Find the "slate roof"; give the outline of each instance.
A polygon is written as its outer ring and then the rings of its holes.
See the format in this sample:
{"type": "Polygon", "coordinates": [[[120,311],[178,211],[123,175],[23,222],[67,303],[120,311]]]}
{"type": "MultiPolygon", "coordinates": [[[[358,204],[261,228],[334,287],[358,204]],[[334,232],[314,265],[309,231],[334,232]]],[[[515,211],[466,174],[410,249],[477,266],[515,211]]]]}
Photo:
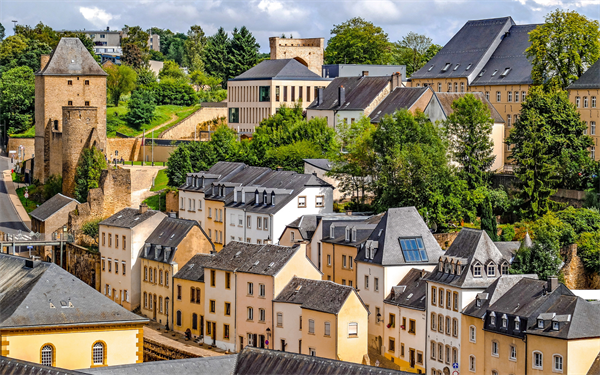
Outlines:
{"type": "Polygon", "coordinates": [[[600,60],[598,60],[576,81],[567,87],[567,89],[600,89],[600,60]]]}
{"type": "Polygon", "coordinates": [[[268,244],[255,244],[233,241],[224,246],[222,250],[205,263],[204,267],[209,268],[230,271],[258,274],[272,276],[278,273],[299,249],[299,246],[290,247],[268,244]]]}
{"type": "Polygon", "coordinates": [[[519,241],[500,241],[498,242],[494,242],[495,245],[502,254],[505,259],[509,260],[510,264],[514,258],[514,256],[521,246],[521,242],[519,241]]]}
{"type": "MultiPolygon", "coordinates": [[[[355,220],[351,221],[346,221],[344,217],[342,220],[328,220],[324,221],[322,227],[323,232],[322,242],[357,247],[366,241],[377,226],[377,223],[369,223],[367,217],[360,221],[355,220]],[[348,241],[346,241],[346,228],[349,228],[350,232],[350,236],[348,241]],[[331,226],[334,225],[334,238],[330,237],[331,233],[331,226]],[[352,231],[355,230],[356,234],[355,238],[352,237],[352,231]]],[[[380,218],[382,217],[378,216],[376,217],[380,218]]]]}
{"type": "Polygon", "coordinates": [[[187,191],[198,191],[202,192],[209,187],[211,183],[216,181],[219,179],[238,173],[246,167],[245,163],[233,162],[225,162],[221,161],[212,166],[208,171],[202,171],[187,174],[186,183],[182,185],[179,189],[187,191]],[[204,188],[202,183],[202,182],[204,182],[204,188]]]}
{"type": "Polygon", "coordinates": [[[204,266],[212,260],[213,254],[196,254],[182,267],[179,270],[173,277],[175,278],[188,280],[195,281],[204,282],[204,266]]]}
{"type": "Polygon", "coordinates": [[[533,82],[531,76],[532,64],[526,56],[524,51],[530,46],[529,37],[529,33],[539,25],[533,24],[525,25],[514,25],[509,29],[508,34],[504,35],[501,42],[483,68],[471,84],[472,86],[491,85],[532,84],[533,82]],[[505,76],[502,75],[506,68],[510,68],[509,73],[505,76]],[[492,75],[495,71],[496,75],[492,75]]]}
{"type": "Polygon", "coordinates": [[[425,311],[427,302],[427,284],[424,279],[430,272],[424,270],[413,268],[407,273],[397,286],[393,286],[389,295],[385,298],[384,303],[425,311]]]}
{"type": "MultiPolygon", "coordinates": [[[[272,302],[290,303],[301,305],[302,308],[333,314],[338,314],[351,293],[357,293],[353,287],[338,284],[331,281],[306,279],[294,276],[272,302]]],[[[357,292],[358,299],[363,302],[357,292]]]]}
{"type": "Polygon", "coordinates": [[[507,292],[522,279],[526,277],[537,280],[537,275],[504,275],[496,280],[487,288],[483,292],[478,294],[475,300],[474,300],[463,309],[463,314],[474,317],[480,318],[485,315],[488,307],[498,301],[507,292]],[[477,298],[481,299],[481,305],[477,307],[477,298]]]}
{"type": "Polygon", "coordinates": [[[303,159],[304,162],[322,170],[329,171],[332,169],[333,163],[327,159],[303,159]]]}
{"type": "Polygon", "coordinates": [[[361,246],[356,257],[356,261],[359,261],[378,264],[385,266],[400,265],[406,265],[410,264],[416,267],[427,264],[437,264],[439,257],[445,253],[443,251],[415,207],[404,207],[400,208],[390,208],[383,216],[363,246],[361,246]],[[428,262],[412,262],[405,259],[399,242],[399,237],[422,237],[428,259],[428,262]],[[370,247],[376,249],[373,259],[367,256],[366,249],[370,247]]]}
{"type": "Polygon", "coordinates": [[[299,80],[322,81],[330,81],[330,79],[324,78],[309,70],[306,66],[294,59],[279,59],[275,60],[264,60],[252,68],[232,79],[229,81],[258,80],[299,80]]]}
{"type": "Polygon", "coordinates": [[[446,117],[452,113],[453,113],[452,105],[454,101],[465,96],[465,95],[470,94],[482,102],[487,106],[490,111],[491,118],[493,119],[494,123],[505,123],[505,120],[503,118],[491,103],[486,98],[484,93],[480,92],[449,93],[439,92],[433,94],[433,100],[437,100],[445,116],[446,117]]]}
{"type": "Polygon", "coordinates": [[[457,263],[459,260],[462,269],[459,275],[455,273],[440,271],[438,266],[434,269],[427,280],[431,281],[463,288],[486,288],[500,276],[502,262],[509,262],[498,249],[491,240],[485,231],[467,228],[463,228],[446,252],[440,259],[440,261],[457,263]],[[495,276],[491,277],[487,277],[486,267],[490,262],[494,262],[496,267],[495,276]],[[478,262],[482,265],[480,278],[473,275],[474,265],[478,262]]]}
{"type": "Polygon", "coordinates": [[[286,226],[288,227],[298,229],[299,232],[303,240],[310,241],[312,238],[321,219],[318,215],[303,215],[298,218],[291,223],[286,226]]]}
{"type": "Polygon", "coordinates": [[[183,359],[146,362],[133,364],[93,368],[80,370],[88,374],[109,375],[128,375],[133,374],[156,375],[172,374],[199,375],[212,375],[216,374],[223,375],[233,375],[238,357],[237,354],[212,357],[203,357],[183,359]]]}
{"type": "Polygon", "coordinates": [[[60,375],[85,374],[82,372],[69,370],[53,367],[44,366],[38,363],[31,362],[8,357],[0,356],[0,374],[7,375],[60,375]]]}
{"type": "Polygon", "coordinates": [[[314,101],[306,108],[316,110],[363,110],[368,107],[383,90],[391,84],[390,77],[358,76],[360,77],[339,77],[334,79],[327,87],[323,89],[323,102],[319,105],[317,100],[314,101]],[[345,90],[345,102],[340,106],[338,101],[339,97],[338,91],[342,85],[345,90]]]}
{"type": "Polygon", "coordinates": [[[431,88],[427,87],[397,87],[371,112],[370,117],[372,123],[378,123],[386,115],[391,115],[395,112],[401,109],[409,109],[431,88]]]}
{"type": "Polygon", "coordinates": [[[59,193],[54,196],[45,202],[30,213],[31,217],[43,222],[45,221],[60,210],[72,202],[79,204],[77,200],[63,195],[59,193]]]}
{"type": "Polygon", "coordinates": [[[49,61],[45,68],[37,72],[36,75],[64,75],[71,76],[75,75],[84,76],[107,76],[107,74],[95,60],[83,44],[78,38],[61,38],[56,48],[52,53],[49,61]]]}
{"type": "Polygon", "coordinates": [[[246,346],[238,356],[237,364],[235,370],[235,375],[254,375],[258,374],[267,375],[296,375],[300,374],[321,375],[409,375],[409,372],[399,371],[359,364],[288,352],[257,348],[246,346]]]}
{"type": "Polygon", "coordinates": [[[34,327],[71,326],[96,324],[145,323],[149,320],[128,311],[55,264],[37,261],[32,263],[34,268],[25,267],[30,261],[21,257],[4,254],[0,254],[0,329],[34,327]]]}
{"type": "Polygon", "coordinates": [[[457,78],[462,77],[467,78],[470,83],[489,60],[496,47],[501,41],[502,36],[515,24],[511,17],[478,20],[469,20],[452,38],[427,64],[412,75],[410,79],[445,78],[457,78]],[[442,71],[449,62],[450,66],[446,71],[442,71]]]}
{"type": "Polygon", "coordinates": [[[125,228],[133,228],[141,223],[157,214],[165,215],[157,211],[148,209],[145,213],[141,214],[139,209],[129,208],[125,208],[108,218],[99,223],[100,225],[104,225],[125,228]]]}

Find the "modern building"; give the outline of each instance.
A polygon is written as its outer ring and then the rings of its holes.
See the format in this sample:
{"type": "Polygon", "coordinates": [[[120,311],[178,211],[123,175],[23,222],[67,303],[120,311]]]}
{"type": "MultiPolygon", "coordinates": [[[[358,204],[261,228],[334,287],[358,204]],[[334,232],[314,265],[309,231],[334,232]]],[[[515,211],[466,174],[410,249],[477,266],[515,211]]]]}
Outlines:
{"type": "MultiPolygon", "coordinates": [[[[149,321],[126,310],[55,264],[30,260],[20,257],[0,253],[0,305],[2,309],[0,316],[0,351],[2,356],[49,366],[73,369],[139,363],[143,361],[143,326],[149,321]]],[[[0,359],[0,373],[6,373],[2,368],[5,362],[0,359]]],[[[27,368],[22,368],[18,373],[29,373],[27,368]]]]}
{"type": "Polygon", "coordinates": [[[322,66],[322,71],[321,75],[326,78],[348,77],[365,76],[391,76],[396,73],[400,73],[402,77],[406,77],[406,65],[383,65],[361,64],[329,64],[322,66]]]}
{"type": "Polygon", "coordinates": [[[141,290],[142,296],[141,313],[162,324],[168,323],[170,327],[174,327],[173,321],[176,319],[181,326],[181,314],[175,316],[172,305],[166,301],[174,301],[174,296],[180,297],[182,292],[182,286],[172,284],[172,277],[179,271],[179,267],[183,266],[195,255],[200,253],[207,254],[215,252],[214,246],[204,231],[196,221],[165,217],[146,240],[142,254],[140,255],[142,272],[141,277],[141,290]]]}
{"type": "Polygon", "coordinates": [[[276,315],[276,324],[274,328],[273,349],[278,350],[357,363],[368,363],[367,324],[369,312],[355,288],[337,284],[330,281],[312,280],[294,277],[277,296],[273,301],[273,308],[276,315]]]}
{"type": "Polygon", "coordinates": [[[265,60],[235,78],[229,80],[227,84],[228,96],[228,125],[242,135],[251,137],[256,127],[265,119],[275,114],[278,109],[283,105],[290,107],[297,105],[304,109],[315,99],[319,88],[324,88],[330,83],[330,79],[323,78],[310,70],[297,59],[265,60]]]}
{"type": "Polygon", "coordinates": [[[595,63],[576,81],[567,87],[569,94],[569,99],[576,107],[581,116],[581,120],[585,122],[588,126],[586,133],[592,137],[594,143],[590,149],[590,155],[593,160],[600,160],[599,144],[600,132],[596,127],[600,125],[600,108],[598,105],[598,98],[600,98],[600,59],[595,63]]]}
{"type": "Polygon", "coordinates": [[[162,212],[147,209],[149,208],[143,203],[139,209],[126,208],[99,223],[99,249],[101,256],[101,280],[103,284],[102,288],[103,294],[132,312],[141,305],[141,281],[142,277],[141,266],[142,261],[140,257],[144,248],[147,239],[166,216],[162,212]]]}

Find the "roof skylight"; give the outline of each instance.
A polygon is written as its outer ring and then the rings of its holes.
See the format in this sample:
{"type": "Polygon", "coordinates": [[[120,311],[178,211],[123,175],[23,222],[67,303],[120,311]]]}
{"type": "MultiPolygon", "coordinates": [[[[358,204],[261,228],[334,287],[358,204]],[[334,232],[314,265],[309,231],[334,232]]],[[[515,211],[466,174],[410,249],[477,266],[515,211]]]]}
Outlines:
{"type": "Polygon", "coordinates": [[[481,70],[481,71],[479,75],[479,77],[482,77],[484,75],[485,71],[485,69],[481,70]]]}
{"type": "Polygon", "coordinates": [[[456,65],[453,70],[455,71],[459,68],[460,64],[461,63],[457,64],[456,65]]]}
{"type": "Polygon", "coordinates": [[[423,241],[421,237],[415,237],[413,238],[399,238],[400,245],[406,262],[427,262],[428,259],[425,247],[423,241]]]}
{"type": "Polygon", "coordinates": [[[432,64],[428,70],[429,71],[430,71],[434,68],[434,64],[433,66],[432,64]]]}
{"type": "Polygon", "coordinates": [[[498,70],[497,69],[495,70],[494,71],[491,76],[493,77],[494,76],[497,74],[498,70]]]}
{"type": "Polygon", "coordinates": [[[468,64],[465,70],[467,71],[471,68],[472,64],[470,64],[472,63],[468,64]]]}
{"type": "Polygon", "coordinates": [[[446,64],[442,70],[442,72],[444,72],[448,70],[450,68],[451,64],[452,63],[446,63],[446,64]]]}
{"type": "Polygon", "coordinates": [[[511,70],[510,66],[508,69],[507,67],[501,75],[501,77],[505,77],[511,70]]]}

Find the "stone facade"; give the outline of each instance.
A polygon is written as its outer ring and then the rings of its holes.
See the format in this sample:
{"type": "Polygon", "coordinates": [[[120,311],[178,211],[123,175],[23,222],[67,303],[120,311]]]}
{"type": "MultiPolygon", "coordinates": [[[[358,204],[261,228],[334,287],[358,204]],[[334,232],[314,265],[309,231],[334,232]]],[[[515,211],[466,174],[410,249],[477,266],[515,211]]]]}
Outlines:
{"type": "Polygon", "coordinates": [[[179,212],[179,192],[177,191],[168,191],[166,194],[166,212],[175,212],[175,213],[179,212]]]}
{"type": "MultiPolygon", "coordinates": [[[[7,148],[8,156],[11,156],[10,152],[14,151],[13,155],[18,158],[19,150],[18,152],[19,146],[24,146],[24,159],[26,160],[30,158],[34,155],[35,151],[35,140],[32,138],[10,138],[9,136],[7,148]]],[[[23,160],[22,156],[20,160],[23,160]]]]}
{"type": "Polygon", "coordinates": [[[269,38],[270,48],[270,60],[283,59],[295,59],[304,65],[308,67],[308,69],[321,76],[324,56],[324,38],[293,39],[276,37],[269,38]]]}
{"type": "MultiPolygon", "coordinates": [[[[163,139],[194,139],[194,135],[197,125],[207,121],[223,117],[227,117],[227,107],[226,103],[215,103],[223,105],[219,106],[207,106],[199,109],[191,115],[181,121],[163,132],[157,137],[163,139]]],[[[200,134],[198,132],[195,137],[200,138],[200,134]]]]}
{"type": "Polygon", "coordinates": [[[449,248],[452,243],[456,238],[457,237],[459,232],[453,232],[451,233],[437,233],[433,234],[434,237],[442,249],[445,250],[449,248]]]}
{"type": "Polygon", "coordinates": [[[67,243],[66,248],[67,259],[66,266],[66,270],[87,284],[99,291],[101,291],[101,272],[100,253],[92,251],[78,245],[67,243]]]}
{"type": "Polygon", "coordinates": [[[577,253],[577,244],[572,244],[561,249],[561,255],[564,260],[564,264],[561,270],[564,276],[564,284],[570,289],[600,289],[600,274],[596,273],[596,274],[586,272],[583,263],[577,253]]]}
{"type": "Polygon", "coordinates": [[[110,161],[114,158],[120,159],[122,156],[125,161],[135,161],[140,160],[142,152],[141,153],[142,142],[142,138],[112,138],[107,140],[107,146],[106,155],[110,161]]]}

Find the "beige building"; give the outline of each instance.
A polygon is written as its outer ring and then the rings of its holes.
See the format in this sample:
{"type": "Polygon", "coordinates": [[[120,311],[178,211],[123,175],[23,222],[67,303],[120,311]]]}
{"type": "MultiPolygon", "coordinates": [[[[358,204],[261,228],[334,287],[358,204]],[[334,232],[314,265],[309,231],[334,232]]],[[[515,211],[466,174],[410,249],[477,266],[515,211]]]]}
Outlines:
{"type": "Polygon", "coordinates": [[[581,120],[587,124],[588,128],[585,133],[592,137],[594,143],[590,149],[590,155],[593,160],[600,160],[599,144],[600,130],[596,127],[600,125],[600,108],[598,105],[598,100],[600,97],[600,60],[593,65],[576,81],[567,88],[570,100],[576,107],[581,116],[581,120]]]}
{"type": "Polygon", "coordinates": [[[275,321],[273,343],[273,349],[278,350],[357,363],[368,363],[367,324],[369,312],[358,293],[354,288],[337,284],[330,281],[312,280],[294,277],[277,296],[273,302],[275,321]]]}
{"type": "Polygon", "coordinates": [[[126,208],[99,223],[99,249],[101,256],[101,271],[102,291],[104,295],[131,311],[140,306],[141,300],[141,261],[140,257],[147,239],[165,217],[163,213],[151,210],[144,204],[138,209],[126,208]]]}
{"type": "Polygon", "coordinates": [[[214,246],[200,226],[196,221],[166,217],[154,230],[146,240],[143,251],[140,257],[141,261],[141,292],[142,296],[141,309],[142,314],[160,323],[174,327],[174,321],[178,326],[182,326],[182,312],[174,313],[173,304],[168,302],[182,299],[183,288],[180,284],[174,285],[171,278],[179,271],[179,267],[184,265],[196,254],[201,253],[206,254],[215,252],[214,246]]]}
{"type": "Polygon", "coordinates": [[[244,135],[251,136],[255,129],[262,120],[275,114],[278,108],[284,105],[291,107],[298,104],[304,110],[315,99],[318,89],[327,86],[331,80],[322,78],[317,74],[309,70],[306,66],[294,59],[283,59],[281,60],[265,60],[242,74],[228,81],[228,123],[231,128],[244,135]]]}
{"type": "Polygon", "coordinates": [[[291,38],[269,37],[270,51],[270,60],[291,59],[295,59],[316,74],[321,75],[321,69],[323,64],[324,54],[324,38],[291,38]]]}
{"type": "MultiPolygon", "coordinates": [[[[68,369],[79,369],[139,363],[143,362],[143,326],[149,321],[130,312],[110,300],[63,269],[51,263],[28,260],[24,258],[0,253],[0,306],[4,307],[0,319],[0,356],[68,369]]],[[[17,373],[29,372],[28,367],[22,367],[17,373]]]]}

